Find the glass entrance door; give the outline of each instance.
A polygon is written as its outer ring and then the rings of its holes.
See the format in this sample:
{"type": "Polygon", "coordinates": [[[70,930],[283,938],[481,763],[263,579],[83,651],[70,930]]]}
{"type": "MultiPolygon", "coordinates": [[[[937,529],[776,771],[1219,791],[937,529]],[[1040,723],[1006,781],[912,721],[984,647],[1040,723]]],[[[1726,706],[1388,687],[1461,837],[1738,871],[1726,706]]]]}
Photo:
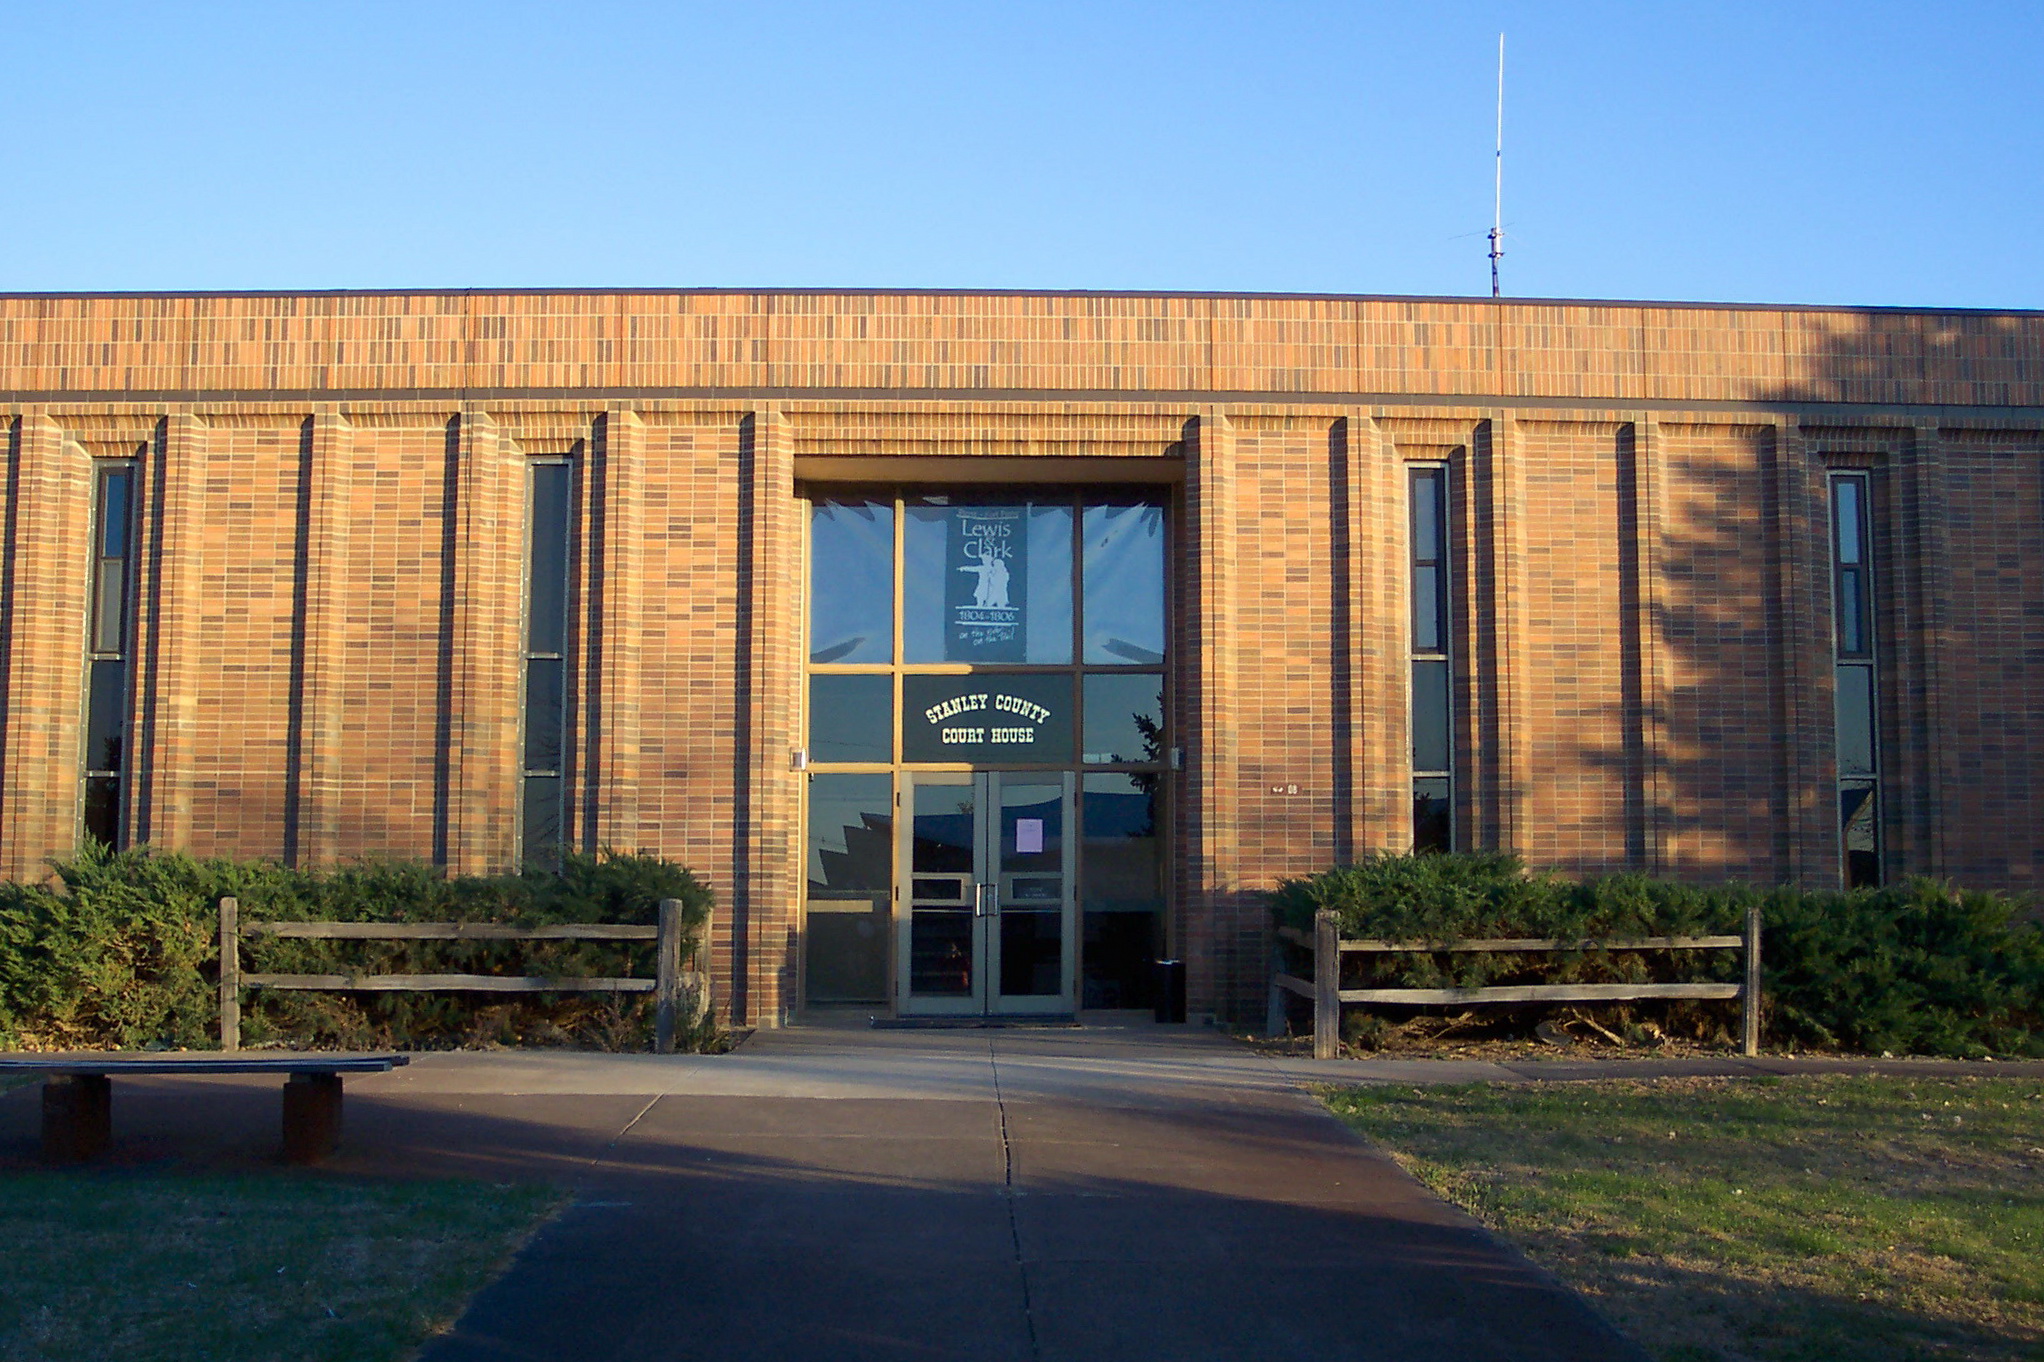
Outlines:
{"type": "Polygon", "coordinates": [[[905,1016],[1068,1014],[1075,1009],[1074,776],[1069,772],[904,772],[900,895],[905,910],[899,919],[897,977],[899,1011],[905,1016]]]}

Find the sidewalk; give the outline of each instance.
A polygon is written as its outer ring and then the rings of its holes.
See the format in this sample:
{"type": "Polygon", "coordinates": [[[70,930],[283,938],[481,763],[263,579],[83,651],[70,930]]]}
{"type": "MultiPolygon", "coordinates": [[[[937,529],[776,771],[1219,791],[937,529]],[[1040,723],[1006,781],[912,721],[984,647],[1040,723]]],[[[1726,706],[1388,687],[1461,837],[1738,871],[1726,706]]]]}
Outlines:
{"type": "MultiPolygon", "coordinates": [[[[1275,1359],[1279,1358],[1622,1359],[1636,1354],[1564,1290],[1354,1138],[1267,1061],[1209,1032],[1088,1030],[903,1032],[800,1030],[759,1033],[735,1056],[646,1068],[664,1079],[577,1172],[578,1205],[547,1231],[427,1357],[433,1362],[551,1358],[888,1359],[1275,1359]]],[[[458,1071],[417,1064],[395,1084],[444,1101],[458,1071]]]]}
{"type": "MultiPolygon", "coordinates": [[[[1438,1060],[1270,1058],[1203,1029],[1091,1026],[1074,1030],[890,1031],[819,1027],[757,1034],[733,1055],[665,1057],[542,1051],[420,1054],[408,1069],[349,1081],[346,1143],[324,1175],[542,1180],[569,1189],[575,1201],[425,1356],[432,1362],[511,1362],[515,1359],[1114,1359],[1636,1359],[1638,1354],[1557,1284],[1351,1135],[1303,1091],[1317,1084],[1577,1081],[1600,1078],[1861,1071],[2044,1077],[2044,1063],[1794,1058],[1438,1060]]],[[[274,1082],[231,1077],[122,1080],[115,1098],[115,1163],[246,1166],[274,1153],[278,1101],[274,1082]]],[[[34,1087],[0,1095],[0,1173],[34,1159],[37,1095],[34,1087]]]]}
{"type": "MultiPolygon", "coordinates": [[[[1594,1361],[1640,1357],[1569,1292],[1359,1141],[1301,1090],[1289,1067],[1196,1028],[1087,1028],[1082,1030],[888,1031],[809,1029],[759,1033],[734,1055],[669,1057],[536,1052],[420,1055],[408,1069],[349,1082],[346,1143],[328,1174],[550,1180],[576,1198],[426,1356],[432,1362],[697,1358],[899,1362],[945,1358],[1129,1362],[1299,1358],[1594,1361]]],[[[265,1158],[275,1143],[276,1089],[231,1078],[124,1081],[115,1097],[116,1160],[265,1158]],[[199,1082],[231,1088],[192,1101],[199,1082]]],[[[0,1097],[0,1159],[33,1154],[34,1090],[0,1097]]]]}

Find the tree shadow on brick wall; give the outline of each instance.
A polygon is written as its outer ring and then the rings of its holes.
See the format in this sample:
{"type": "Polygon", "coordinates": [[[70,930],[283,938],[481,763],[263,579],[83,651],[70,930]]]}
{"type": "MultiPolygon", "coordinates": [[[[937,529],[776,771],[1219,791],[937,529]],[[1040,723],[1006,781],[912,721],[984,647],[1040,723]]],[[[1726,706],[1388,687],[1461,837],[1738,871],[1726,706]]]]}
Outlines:
{"type": "MultiPolygon", "coordinates": [[[[1584,747],[1584,764],[1621,773],[1626,794],[1624,865],[1686,879],[1835,884],[1840,873],[1839,803],[1832,755],[1830,524],[1823,479],[1827,460],[1873,469],[1884,807],[1881,822],[1887,870],[1962,874],[1981,887],[2035,889],[2028,877],[1995,884],[1995,862],[1950,860],[1936,851],[1936,772],[1997,762],[2000,821],[2012,830],[2040,826],[2034,752],[2044,733],[2044,594],[2038,562],[1997,562],[1955,530],[1940,562],[1938,546],[1976,509],[1959,499],[1995,494],[1942,471],[1917,430],[1970,418],[2018,420],[2044,387],[2044,317],[1864,313],[1830,331],[1794,379],[1755,390],[1749,423],[1719,405],[1693,424],[1676,411],[1661,415],[1657,451],[1635,430],[1618,447],[1621,532],[1623,722],[1619,741],[1584,747]],[[2021,596],[1991,622],[1964,614],[1966,597],[1938,593],[1938,574],[1996,572],[2021,596]],[[1955,734],[1936,700],[1963,693],[1971,729],[1955,734]],[[1978,665],[1975,644],[2000,648],[1999,688],[1978,665]],[[1926,619],[1946,640],[1943,662],[1926,649],[1926,619]],[[1965,746],[1935,761],[1932,738],[1965,746]]],[[[2044,446],[2033,423],[2026,448],[2011,434],[2010,453],[2031,457],[2025,523],[2044,524],[2034,461],[2044,446]]],[[[1999,864],[2035,861],[2031,846],[1999,864]]]]}

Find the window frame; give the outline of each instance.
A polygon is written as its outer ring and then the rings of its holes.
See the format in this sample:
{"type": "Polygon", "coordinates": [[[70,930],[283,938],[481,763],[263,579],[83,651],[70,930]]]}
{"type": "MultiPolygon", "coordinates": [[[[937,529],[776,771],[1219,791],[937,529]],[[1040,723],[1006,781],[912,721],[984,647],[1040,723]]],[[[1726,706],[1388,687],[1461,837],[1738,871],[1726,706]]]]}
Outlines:
{"type": "Polygon", "coordinates": [[[137,543],[139,536],[143,446],[130,455],[92,458],[92,492],[86,580],[77,827],[81,842],[88,837],[115,851],[126,847],[133,763],[134,651],[137,543]],[[118,665],[121,682],[115,735],[118,761],[112,766],[94,764],[95,677],[108,665],[118,665]],[[108,488],[115,475],[125,479],[122,553],[117,556],[105,554],[108,526],[108,488]],[[120,598],[113,608],[117,638],[112,649],[100,647],[107,606],[104,595],[107,563],[120,562],[120,598]],[[113,783],[112,836],[105,839],[91,828],[94,783],[109,781],[113,783]]]}
{"type": "Polygon", "coordinates": [[[1455,576],[1453,569],[1452,466],[1448,459],[1425,459],[1405,462],[1406,594],[1405,610],[1408,741],[1407,750],[1411,796],[1413,850],[1419,851],[1419,810],[1421,782],[1445,784],[1446,845],[1423,848],[1450,853],[1459,845],[1457,758],[1458,735],[1455,708],[1456,671],[1453,641],[1455,576]],[[1439,668],[1441,694],[1439,698],[1446,763],[1439,767],[1419,765],[1420,668],[1439,668]],[[1433,557],[1422,557],[1419,486],[1423,480],[1433,483],[1433,557]],[[1421,572],[1433,573],[1433,647],[1421,646],[1421,572]]]}
{"type": "Polygon", "coordinates": [[[519,790],[517,843],[520,863],[564,849],[572,843],[568,784],[572,759],[571,749],[575,607],[575,551],[579,460],[570,452],[531,455],[525,459],[524,547],[519,626],[519,720],[517,734],[519,790]],[[535,548],[540,527],[539,483],[542,468],[563,468],[561,519],[558,649],[537,649],[533,647],[537,585],[535,548]],[[556,740],[556,766],[542,769],[529,764],[530,744],[535,719],[531,681],[534,662],[554,662],[559,676],[559,730],[556,740]],[[534,780],[553,779],[558,835],[550,847],[533,847],[528,833],[534,780]]]}
{"type": "Polygon", "coordinates": [[[1855,464],[1827,468],[1825,480],[1833,670],[1833,746],[1841,881],[1846,888],[1878,887],[1887,879],[1881,710],[1883,698],[1879,662],[1879,570],[1874,513],[1875,469],[1855,464]],[[1841,762],[1848,748],[1842,728],[1846,674],[1859,674],[1867,697],[1865,747],[1868,757],[1867,770],[1847,772],[1841,762]],[[1844,811],[1846,793],[1864,790],[1873,805],[1866,815],[1872,832],[1871,874],[1856,877],[1844,811]],[[1843,490],[1850,489],[1852,506],[1847,511],[1843,490]]]}

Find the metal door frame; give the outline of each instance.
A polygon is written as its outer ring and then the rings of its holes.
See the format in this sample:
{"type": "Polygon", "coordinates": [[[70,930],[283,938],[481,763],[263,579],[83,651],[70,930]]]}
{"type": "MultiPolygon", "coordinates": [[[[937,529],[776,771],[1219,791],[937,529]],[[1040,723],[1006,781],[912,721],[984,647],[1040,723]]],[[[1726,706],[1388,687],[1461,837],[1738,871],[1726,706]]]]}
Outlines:
{"type": "Polygon", "coordinates": [[[896,1013],[901,1016],[970,1017],[1017,1015],[1076,1014],[1079,918],[1076,879],[1078,841],[1076,772],[1064,770],[901,771],[899,790],[895,899],[897,904],[894,967],[896,1013]],[[1016,905],[1012,892],[1014,878],[1051,872],[1001,872],[1002,834],[999,801],[1003,787],[1010,781],[1057,785],[1060,792],[1060,992],[1053,995],[1005,995],[999,990],[1001,941],[998,926],[1003,908],[1016,905]],[[970,790],[973,809],[973,869],[958,897],[925,896],[921,904],[924,910],[969,909],[972,913],[971,958],[973,985],[969,995],[912,995],[912,936],[918,900],[913,858],[916,789],[920,786],[970,790]]]}

